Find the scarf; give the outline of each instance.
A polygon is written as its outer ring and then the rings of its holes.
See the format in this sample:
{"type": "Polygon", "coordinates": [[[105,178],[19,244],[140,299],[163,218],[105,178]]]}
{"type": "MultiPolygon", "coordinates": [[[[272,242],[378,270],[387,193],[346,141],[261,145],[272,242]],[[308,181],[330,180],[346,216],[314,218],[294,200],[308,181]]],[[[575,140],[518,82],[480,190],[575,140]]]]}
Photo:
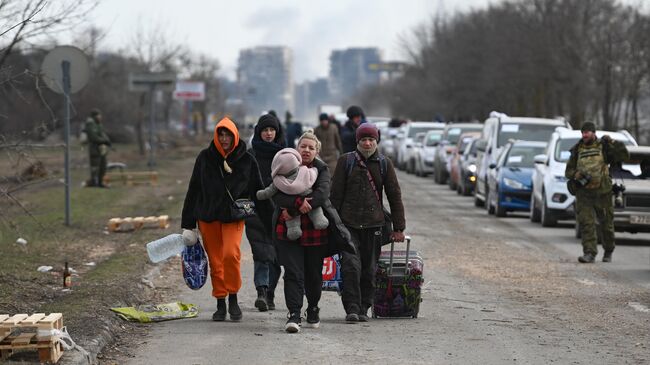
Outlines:
{"type": "Polygon", "coordinates": [[[283,146],[275,142],[267,142],[263,140],[256,135],[253,139],[251,143],[252,147],[256,154],[256,156],[266,159],[273,159],[273,158],[277,152],[284,148],[283,146]]]}

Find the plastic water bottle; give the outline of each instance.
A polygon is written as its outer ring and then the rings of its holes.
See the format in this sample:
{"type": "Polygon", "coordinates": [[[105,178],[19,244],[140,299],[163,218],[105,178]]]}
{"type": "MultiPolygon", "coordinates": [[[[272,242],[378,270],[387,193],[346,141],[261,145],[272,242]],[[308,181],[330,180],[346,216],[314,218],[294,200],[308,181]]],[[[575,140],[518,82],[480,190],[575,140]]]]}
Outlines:
{"type": "Polygon", "coordinates": [[[186,246],[185,246],[183,238],[181,234],[175,233],[148,243],[146,246],[150,260],[154,263],[160,262],[168,258],[181,253],[186,246]]]}

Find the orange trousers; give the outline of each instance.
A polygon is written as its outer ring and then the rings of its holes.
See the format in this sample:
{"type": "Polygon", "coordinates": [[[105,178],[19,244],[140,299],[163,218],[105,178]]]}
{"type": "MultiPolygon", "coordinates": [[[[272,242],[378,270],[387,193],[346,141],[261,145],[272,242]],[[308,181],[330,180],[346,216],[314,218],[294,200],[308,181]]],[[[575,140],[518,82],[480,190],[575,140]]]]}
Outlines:
{"type": "Polygon", "coordinates": [[[223,223],[218,221],[210,222],[199,221],[199,229],[203,238],[204,247],[208,257],[210,270],[210,275],[213,288],[212,293],[213,297],[218,298],[224,298],[229,294],[236,294],[240,290],[242,283],[240,267],[241,253],[240,247],[244,226],[244,221],[228,223],[223,223]]]}

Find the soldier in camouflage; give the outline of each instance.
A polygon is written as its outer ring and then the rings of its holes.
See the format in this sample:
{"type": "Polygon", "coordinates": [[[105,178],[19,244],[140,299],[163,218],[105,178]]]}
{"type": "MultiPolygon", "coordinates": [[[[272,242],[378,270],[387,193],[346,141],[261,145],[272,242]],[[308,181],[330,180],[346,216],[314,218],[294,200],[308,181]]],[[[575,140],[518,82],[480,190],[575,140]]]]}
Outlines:
{"type": "Polygon", "coordinates": [[[609,173],[609,164],[629,159],[629,154],[624,144],[614,140],[606,134],[599,141],[596,136],[596,129],[594,123],[587,122],[581,127],[582,138],[576,145],[571,148],[571,156],[566,166],[565,175],[569,180],[570,190],[575,191],[577,224],[579,223],[582,237],[583,255],[577,259],[582,263],[594,263],[597,253],[597,228],[595,219],[597,218],[601,229],[604,249],[603,262],[611,262],[615,243],[613,216],[614,211],[613,207],[612,182],[609,173]]]}
{"type": "Polygon", "coordinates": [[[91,112],[90,116],[87,120],[83,131],[85,132],[88,145],[91,177],[86,186],[97,187],[106,187],[103,182],[103,179],[106,172],[108,148],[111,146],[111,141],[104,131],[102,124],[102,115],[100,111],[94,108],[91,112]]]}

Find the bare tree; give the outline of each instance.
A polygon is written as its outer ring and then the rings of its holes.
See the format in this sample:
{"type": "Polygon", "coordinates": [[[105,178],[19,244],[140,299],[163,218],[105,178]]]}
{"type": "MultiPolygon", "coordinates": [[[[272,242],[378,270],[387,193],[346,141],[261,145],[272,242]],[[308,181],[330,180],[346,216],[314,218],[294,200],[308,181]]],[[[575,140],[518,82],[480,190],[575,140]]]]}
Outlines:
{"type": "MultiPolygon", "coordinates": [[[[177,71],[179,67],[179,56],[187,51],[183,45],[174,43],[161,24],[156,24],[145,30],[140,23],[130,42],[130,51],[134,54],[135,58],[142,67],[141,72],[149,72],[177,71]]],[[[138,115],[136,123],[136,133],[140,155],[146,154],[144,138],[144,132],[145,108],[147,100],[147,93],[140,93],[138,108],[138,115]]]]}
{"type": "Polygon", "coordinates": [[[46,36],[50,37],[57,33],[71,29],[86,20],[89,13],[97,6],[98,0],[51,1],[47,0],[0,0],[0,40],[6,40],[0,42],[0,69],[4,65],[9,55],[23,43],[28,43],[36,39],[46,36]]]}

